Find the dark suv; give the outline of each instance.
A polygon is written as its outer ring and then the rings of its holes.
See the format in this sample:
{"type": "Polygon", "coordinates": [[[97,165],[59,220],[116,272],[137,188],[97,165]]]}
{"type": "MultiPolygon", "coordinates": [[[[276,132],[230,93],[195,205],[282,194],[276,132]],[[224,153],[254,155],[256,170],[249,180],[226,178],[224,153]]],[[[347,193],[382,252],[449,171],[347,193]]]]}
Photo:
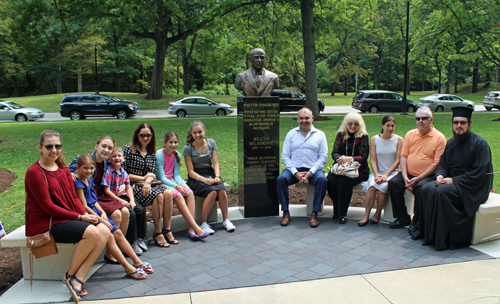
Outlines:
{"type": "MultiPolygon", "coordinates": [[[[271,96],[276,96],[280,97],[280,111],[283,112],[298,111],[302,108],[306,106],[306,97],[302,94],[295,91],[289,90],[274,90],[271,92],[271,96]]],[[[325,107],[324,101],[318,98],[318,108],[320,112],[324,111],[325,107]]]]}
{"type": "MultiPolygon", "coordinates": [[[[380,112],[400,112],[402,109],[402,104],[403,96],[394,92],[382,90],[365,90],[357,92],[353,99],[352,108],[365,112],[375,113],[380,112]]],[[[414,101],[407,99],[406,104],[406,112],[415,112],[418,107],[419,107],[414,101]]]]}
{"type": "Polygon", "coordinates": [[[60,104],[60,115],[63,117],[69,117],[73,120],[85,119],[88,116],[115,116],[119,119],[124,119],[130,117],[135,116],[139,107],[136,102],[123,100],[112,96],[99,94],[73,94],[64,96],[60,104]]]}

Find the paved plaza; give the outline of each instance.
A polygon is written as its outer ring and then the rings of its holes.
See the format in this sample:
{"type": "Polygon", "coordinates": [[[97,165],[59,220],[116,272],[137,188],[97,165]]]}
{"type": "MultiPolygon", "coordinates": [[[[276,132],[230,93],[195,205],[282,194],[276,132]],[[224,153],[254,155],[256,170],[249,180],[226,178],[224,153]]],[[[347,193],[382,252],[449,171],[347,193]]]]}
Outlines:
{"type": "Polygon", "coordinates": [[[327,218],[320,218],[320,225],[316,228],[309,228],[309,219],[304,217],[292,218],[291,224],[286,227],[280,226],[278,217],[234,220],[237,229],[232,234],[224,231],[221,224],[214,225],[216,233],[204,241],[194,242],[185,237],[186,231],[177,232],[176,236],[180,243],[165,249],[152,245],[149,250],[140,257],[153,265],[155,272],[147,280],[139,281],[124,278],[123,268],[119,265],[106,264],[91,277],[86,283],[89,293],[85,300],[110,299],[195,292],[242,287],[248,287],[331,278],[451,263],[491,259],[493,257],[470,248],[455,250],[436,251],[431,247],[421,245],[421,241],[415,241],[410,238],[406,229],[391,229],[385,224],[371,225],[362,228],[357,226],[357,221],[351,219],[345,226],[327,218]]]}

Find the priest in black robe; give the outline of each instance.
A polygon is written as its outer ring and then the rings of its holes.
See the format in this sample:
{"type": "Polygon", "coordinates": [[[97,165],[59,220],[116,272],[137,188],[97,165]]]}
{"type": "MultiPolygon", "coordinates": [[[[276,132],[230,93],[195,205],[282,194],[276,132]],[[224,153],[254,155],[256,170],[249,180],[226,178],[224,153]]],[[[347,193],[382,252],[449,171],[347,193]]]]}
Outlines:
{"type": "Polygon", "coordinates": [[[423,186],[419,209],[414,211],[420,213],[422,219],[411,228],[409,232],[413,239],[424,238],[423,245],[434,245],[436,250],[452,249],[469,246],[472,238],[474,216],[480,205],[486,201],[492,188],[493,178],[493,171],[490,147],[484,138],[477,134],[471,132],[471,121],[472,109],[464,107],[454,107],[452,120],[454,136],[448,141],[444,152],[440,160],[436,174],[436,181],[430,182],[423,186]]]}

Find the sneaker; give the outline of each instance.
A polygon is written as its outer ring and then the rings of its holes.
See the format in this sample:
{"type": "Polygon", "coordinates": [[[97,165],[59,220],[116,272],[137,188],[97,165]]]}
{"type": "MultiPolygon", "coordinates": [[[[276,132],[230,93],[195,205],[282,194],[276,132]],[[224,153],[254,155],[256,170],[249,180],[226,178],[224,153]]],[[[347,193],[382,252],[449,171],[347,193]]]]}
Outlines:
{"type": "Polygon", "coordinates": [[[134,242],[131,246],[135,254],[138,256],[142,255],[143,251],[140,247],[137,241],[134,241],[134,242]]]}
{"type": "Polygon", "coordinates": [[[145,252],[149,249],[148,248],[146,241],[145,242],[144,238],[138,238],[136,241],[144,253],[145,252]]]}
{"type": "Polygon", "coordinates": [[[226,229],[229,232],[233,232],[235,229],[235,227],[229,219],[225,219],[227,220],[224,220],[223,225],[226,229]]]}
{"type": "Polygon", "coordinates": [[[207,232],[211,235],[214,234],[215,231],[212,228],[207,222],[205,222],[200,225],[200,228],[207,232]]]}

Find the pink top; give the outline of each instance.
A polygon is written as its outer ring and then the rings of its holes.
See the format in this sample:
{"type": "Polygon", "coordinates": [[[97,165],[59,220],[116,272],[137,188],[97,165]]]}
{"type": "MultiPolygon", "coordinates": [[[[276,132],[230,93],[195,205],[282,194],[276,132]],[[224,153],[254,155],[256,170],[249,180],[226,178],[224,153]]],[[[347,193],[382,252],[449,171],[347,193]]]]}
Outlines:
{"type": "Polygon", "coordinates": [[[167,155],[163,149],[163,152],[165,161],[164,166],[164,170],[166,178],[170,180],[174,180],[173,173],[174,169],[175,153],[175,152],[170,156],[167,155]]]}

